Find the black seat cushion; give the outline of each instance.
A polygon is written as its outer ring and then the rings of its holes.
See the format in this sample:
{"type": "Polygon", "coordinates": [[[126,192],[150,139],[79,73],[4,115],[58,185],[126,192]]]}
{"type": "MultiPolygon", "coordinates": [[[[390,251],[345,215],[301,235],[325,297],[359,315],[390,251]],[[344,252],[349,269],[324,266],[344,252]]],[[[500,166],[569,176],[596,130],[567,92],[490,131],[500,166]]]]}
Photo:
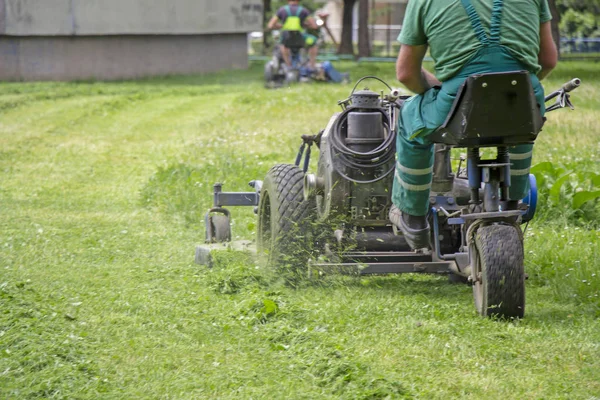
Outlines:
{"type": "Polygon", "coordinates": [[[295,50],[303,48],[305,44],[305,40],[302,32],[296,31],[282,31],[282,39],[281,43],[286,47],[295,50]]]}

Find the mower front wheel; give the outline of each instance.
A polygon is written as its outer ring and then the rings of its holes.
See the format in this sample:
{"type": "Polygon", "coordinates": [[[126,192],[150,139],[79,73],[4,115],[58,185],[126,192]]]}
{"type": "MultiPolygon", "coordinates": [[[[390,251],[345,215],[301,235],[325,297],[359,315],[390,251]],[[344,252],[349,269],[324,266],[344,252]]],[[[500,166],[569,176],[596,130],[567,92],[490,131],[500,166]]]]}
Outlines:
{"type": "Polygon", "coordinates": [[[218,243],[227,242],[231,241],[231,227],[230,220],[229,216],[225,215],[214,215],[211,219],[214,231],[214,240],[218,243]]]}
{"type": "Polygon", "coordinates": [[[271,82],[275,81],[276,76],[278,68],[276,61],[272,60],[270,60],[265,64],[264,69],[264,78],[266,83],[271,83],[271,82]]]}
{"type": "Polygon", "coordinates": [[[304,199],[303,190],[304,173],[297,165],[285,164],[277,164],[269,170],[262,184],[258,209],[257,240],[257,248],[259,256],[268,267],[274,271],[291,275],[297,275],[303,271],[307,271],[307,262],[314,248],[313,227],[316,215],[316,205],[314,200],[308,201],[304,199]]]}

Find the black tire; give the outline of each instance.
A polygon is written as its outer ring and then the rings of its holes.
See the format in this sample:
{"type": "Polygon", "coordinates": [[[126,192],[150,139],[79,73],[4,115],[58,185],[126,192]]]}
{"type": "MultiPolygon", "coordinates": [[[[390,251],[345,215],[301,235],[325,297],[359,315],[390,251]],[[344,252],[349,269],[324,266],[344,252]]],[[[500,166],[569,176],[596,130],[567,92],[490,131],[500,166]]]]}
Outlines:
{"type": "Polygon", "coordinates": [[[211,215],[211,220],[213,231],[213,240],[218,243],[231,241],[231,229],[230,224],[229,217],[225,215],[211,215]]]}
{"type": "Polygon", "coordinates": [[[490,225],[479,228],[476,233],[474,246],[476,253],[473,257],[476,261],[475,270],[477,278],[473,286],[476,308],[481,316],[508,318],[522,318],[525,310],[525,288],[524,257],[522,235],[517,231],[518,227],[507,225],[490,225]]]}
{"type": "Polygon", "coordinates": [[[275,64],[273,60],[272,60],[268,62],[267,62],[264,67],[264,78],[266,83],[271,83],[276,80],[275,79],[275,75],[277,71],[276,65],[273,64],[275,64]]]}
{"type": "Polygon", "coordinates": [[[298,70],[292,69],[294,70],[289,70],[285,75],[285,83],[288,84],[297,83],[299,80],[299,74],[298,70]]]}
{"type": "Polygon", "coordinates": [[[295,165],[285,164],[277,164],[269,170],[262,184],[258,209],[257,248],[259,256],[266,265],[271,269],[278,272],[284,272],[296,276],[307,273],[307,262],[315,248],[312,228],[316,215],[316,205],[314,201],[305,201],[303,193],[304,172],[295,165]]]}

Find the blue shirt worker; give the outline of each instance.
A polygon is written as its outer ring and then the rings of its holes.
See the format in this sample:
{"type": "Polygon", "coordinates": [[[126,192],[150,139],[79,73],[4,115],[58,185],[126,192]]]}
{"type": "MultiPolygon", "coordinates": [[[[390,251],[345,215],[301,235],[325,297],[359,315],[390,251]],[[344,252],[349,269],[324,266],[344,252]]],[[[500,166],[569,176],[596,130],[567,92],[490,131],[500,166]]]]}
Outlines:
{"type": "MultiPolygon", "coordinates": [[[[412,249],[428,247],[430,231],[426,216],[429,208],[429,197],[433,172],[433,145],[428,136],[442,125],[450,110],[460,85],[472,74],[524,70],[528,71],[540,109],[544,113],[544,93],[540,82],[557,64],[557,51],[551,33],[549,8],[546,0],[409,0],[401,32],[398,39],[401,44],[396,66],[397,79],[416,94],[404,103],[399,116],[397,142],[397,159],[389,220],[402,231],[412,249]],[[432,74],[421,66],[428,49],[435,64],[435,70],[432,74]]],[[[528,190],[528,177],[533,147],[529,144],[509,147],[511,166],[511,184],[509,196],[513,204],[524,197],[528,190]]]]}
{"type": "Polygon", "coordinates": [[[314,71],[316,68],[316,60],[318,53],[317,38],[313,35],[305,33],[304,29],[307,28],[315,30],[319,30],[319,27],[308,9],[300,5],[298,0],[288,0],[288,5],[281,7],[268,23],[268,30],[278,29],[282,30],[280,44],[282,56],[288,68],[292,67],[290,51],[290,47],[308,47],[309,63],[310,69],[314,71]]]}

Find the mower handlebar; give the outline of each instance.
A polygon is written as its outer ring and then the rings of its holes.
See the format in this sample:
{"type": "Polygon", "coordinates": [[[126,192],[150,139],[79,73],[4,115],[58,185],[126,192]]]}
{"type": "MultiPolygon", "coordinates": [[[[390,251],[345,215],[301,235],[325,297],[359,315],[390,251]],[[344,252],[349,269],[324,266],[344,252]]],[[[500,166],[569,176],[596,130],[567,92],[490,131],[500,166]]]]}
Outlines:
{"type": "Polygon", "coordinates": [[[582,81],[578,78],[575,78],[570,81],[564,84],[563,84],[562,88],[565,92],[569,92],[580,86],[581,82],[582,81]]]}
{"type": "MultiPolygon", "coordinates": [[[[575,78],[563,84],[561,88],[551,93],[546,96],[544,101],[546,102],[560,95],[562,97],[569,96],[565,94],[575,89],[580,86],[581,82],[581,79],[577,78],[575,78]]],[[[564,105],[560,106],[563,107],[564,105]]]]}

